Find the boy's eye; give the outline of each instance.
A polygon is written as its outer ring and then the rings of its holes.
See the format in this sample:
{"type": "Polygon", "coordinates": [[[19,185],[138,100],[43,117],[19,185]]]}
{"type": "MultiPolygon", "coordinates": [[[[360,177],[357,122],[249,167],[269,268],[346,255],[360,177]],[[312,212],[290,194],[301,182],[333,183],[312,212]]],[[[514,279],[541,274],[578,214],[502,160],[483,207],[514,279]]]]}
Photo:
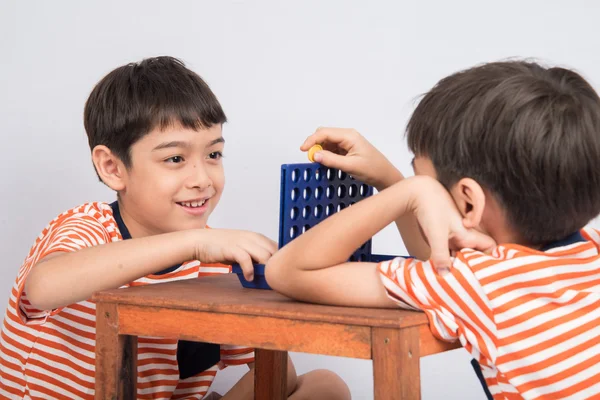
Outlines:
{"type": "Polygon", "coordinates": [[[216,160],[218,160],[222,158],[223,157],[223,153],[219,151],[217,151],[209,154],[209,158],[216,160]]]}
{"type": "Polygon", "coordinates": [[[179,156],[172,156],[174,157],[169,157],[168,159],[164,160],[169,163],[179,163],[183,162],[183,157],[179,156]]]}

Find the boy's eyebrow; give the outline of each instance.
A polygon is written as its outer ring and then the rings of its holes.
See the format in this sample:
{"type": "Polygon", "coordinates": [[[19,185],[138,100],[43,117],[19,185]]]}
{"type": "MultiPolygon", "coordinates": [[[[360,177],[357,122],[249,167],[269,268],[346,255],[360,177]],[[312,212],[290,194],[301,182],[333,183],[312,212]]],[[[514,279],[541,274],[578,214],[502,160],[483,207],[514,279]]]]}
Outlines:
{"type": "Polygon", "coordinates": [[[210,142],[207,146],[208,147],[210,147],[216,144],[221,143],[225,143],[225,139],[222,137],[220,137],[210,142]]]}
{"type": "MultiPolygon", "coordinates": [[[[155,147],[152,151],[156,151],[168,148],[188,148],[190,147],[190,143],[186,141],[172,141],[168,142],[164,142],[155,147]]],[[[225,139],[222,137],[220,137],[208,143],[207,147],[210,147],[218,143],[224,143],[225,139]]]]}
{"type": "Polygon", "coordinates": [[[182,148],[186,148],[191,147],[189,143],[185,141],[171,141],[169,142],[164,142],[155,147],[152,151],[156,151],[168,148],[175,148],[179,147],[182,148]]]}

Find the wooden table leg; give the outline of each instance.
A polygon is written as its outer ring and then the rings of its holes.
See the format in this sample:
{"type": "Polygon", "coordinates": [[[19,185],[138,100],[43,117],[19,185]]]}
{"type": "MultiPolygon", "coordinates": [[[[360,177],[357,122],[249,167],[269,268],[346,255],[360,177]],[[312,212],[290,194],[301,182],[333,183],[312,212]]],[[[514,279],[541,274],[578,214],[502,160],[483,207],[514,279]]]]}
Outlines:
{"type": "Polygon", "coordinates": [[[372,349],[374,384],[374,400],[417,400],[421,399],[420,386],[420,360],[419,337],[419,326],[401,329],[377,328],[372,328],[372,349]]]}
{"type": "Polygon", "coordinates": [[[255,400],[283,400],[287,399],[287,385],[288,353],[285,351],[276,351],[260,349],[255,349],[255,380],[254,384],[255,392],[255,400]]]}
{"type": "Polygon", "coordinates": [[[98,303],[96,311],[96,323],[95,396],[95,400],[132,400],[136,399],[137,375],[137,336],[119,335],[118,328],[118,313],[116,304],[108,304],[98,303]]]}

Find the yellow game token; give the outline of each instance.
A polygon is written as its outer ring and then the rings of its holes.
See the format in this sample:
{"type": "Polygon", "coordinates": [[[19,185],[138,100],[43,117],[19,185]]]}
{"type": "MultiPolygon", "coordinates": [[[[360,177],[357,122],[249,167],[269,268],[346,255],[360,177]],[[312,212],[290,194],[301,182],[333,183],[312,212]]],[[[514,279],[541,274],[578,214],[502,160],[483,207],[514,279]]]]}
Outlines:
{"type": "Polygon", "coordinates": [[[315,162],[314,158],[314,154],[318,152],[323,150],[322,146],[319,144],[315,144],[309,149],[308,153],[308,157],[309,161],[314,162],[315,162]]]}

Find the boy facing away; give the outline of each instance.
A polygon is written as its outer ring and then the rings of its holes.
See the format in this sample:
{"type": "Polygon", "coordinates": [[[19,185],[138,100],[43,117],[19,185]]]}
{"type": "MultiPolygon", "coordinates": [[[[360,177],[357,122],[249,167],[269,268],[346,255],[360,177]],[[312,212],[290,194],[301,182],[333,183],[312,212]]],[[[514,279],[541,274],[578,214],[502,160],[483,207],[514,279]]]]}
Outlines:
{"type": "Polygon", "coordinates": [[[600,212],[600,98],[580,75],[564,68],[546,68],[532,62],[495,62],[459,72],[441,80],[420,102],[407,126],[408,147],[416,155],[413,164],[416,177],[404,179],[388,160],[355,131],[321,128],[301,146],[305,151],[315,143],[324,143],[327,150],[314,157],[324,165],[341,169],[379,188],[380,193],[332,216],[284,247],[269,260],[266,271],[270,286],[293,298],[325,304],[376,307],[397,307],[425,311],[434,335],[445,341],[459,341],[481,366],[488,396],[497,399],[599,398],[600,394],[600,232],[583,227],[600,212]],[[345,262],[356,248],[395,220],[408,249],[417,260],[398,258],[380,264],[345,262]]]}
{"type": "MultiPolygon", "coordinates": [[[[20,270],[11,294],[0,337],[0,399],[94,399],[95,304],[88,300],[94,292],[105,289],[150,284],[230,272],[229,262],[240,262],[247,280],[252,278],[252,261],[266,262],[278,246],[258,233],[234,230],[206,229],[208,218],[219,202],[224,186],[222,125],[226,117],[216,97],[202,79],[173,57],[157,57],[117,68],[100,81],[92,92],[85,106],[84,119],[94,166],[101,181],[117,192],[117,201],[111,204],[99,202],[87,203],[58,215],[39,235],[20,270]]],[[[203,399],[218,370],[228,365],[253,364],[253,350],[243,347],[140,337],[138,341],[138,399],[203,399]]],[[[290,399],[349,399],[348,389],[338,376],[328,371],[314,371],[298,377],[291,364],[288,379],[290,399]]],[[[253,399],[253,372],[252,368],[222,399],[253,399]]]]}

